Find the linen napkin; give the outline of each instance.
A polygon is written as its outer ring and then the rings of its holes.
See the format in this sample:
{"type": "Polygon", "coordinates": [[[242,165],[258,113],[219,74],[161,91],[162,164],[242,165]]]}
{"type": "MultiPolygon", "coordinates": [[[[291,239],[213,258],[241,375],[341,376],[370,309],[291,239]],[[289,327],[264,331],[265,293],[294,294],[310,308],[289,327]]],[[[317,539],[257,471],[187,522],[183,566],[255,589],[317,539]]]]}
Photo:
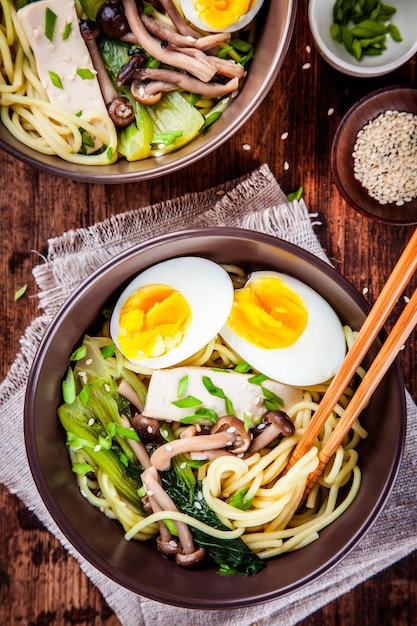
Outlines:
{"type": "Polygon", "coordinates": [[[78,561],[83,571],[99,589],[123,626],[157,626],[169,623],[182,623],[195,626],[270,626],[275,625],[291,626],[334,599],[411,552],[417,547],[417,518],[414,505],[417,480],[417,464],[415,451],[417,444],[417,408],[407,391],[408,431],[405,453],[395,487],[387,505],[375,524],[362,541],[341,563],[306,588],[265,604],[243,609],[203,611],[167,606],[137,595],[113,582],[93,567],[70,545],[53,520],[42,502],[32,479],[25,452],[23,429],[23,405],[27,379],[33,357],[45,330],[53,317],[76,286],[105,261],[127,247],[156,235],[192,227],[233,226],[269,233],[306,249],[329,262],[314,231],[314,220],[303,201],[289,202],[266,164],[246,176],[200,193],[189,194],[180,198],[128,212],[117,214],[105,221],[88,228],[70,231],[50,241],[47,256],[33,271],[39,290],[38,296],[41,313],[27,329],[21,340],[21,349],[6,378],[0,386],[0,479],[12,493],[16,494],[78,561]],[[13,456],[13,466],[6,460],[13,456]],[[396,540],[392,542],[394,531],[396,540]]]}

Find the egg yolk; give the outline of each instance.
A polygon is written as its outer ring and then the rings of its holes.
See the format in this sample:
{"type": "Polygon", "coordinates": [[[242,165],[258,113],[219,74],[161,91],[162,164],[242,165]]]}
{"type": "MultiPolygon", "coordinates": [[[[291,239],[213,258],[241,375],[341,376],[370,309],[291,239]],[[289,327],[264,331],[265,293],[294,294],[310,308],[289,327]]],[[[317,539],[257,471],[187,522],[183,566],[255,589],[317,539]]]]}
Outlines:
{"type": "Polygon", "coordinates": [[[178,346],[182,341],[189,327],[192,315],[188,302],[180,292],[169,286],[160,284],[152,284],[142,287],[129,296],[121,310],[119,321],[120,330],[118,338],[121,350],[127,358],[153,358],[161,356],[178,346]]]}
{"type": "Polygon", "coordinates": [[[192,0],[196,13],[200,19],[210,27],[219,30],[226,28],[236,23],[241,16],[246,14],[251,9],[251,0],[192,0]]]}
{"type": "Polygon", "coordinates": [[[301,297],[292,289],[288,287],[282,279],[275,277],[261,277],[250,282],[243,288],[235,292],[234,301],[228,323],[237,335],[261,348],[266,349],[284,348],[294,344],[304,331],[308,320],[308,312],[301,297]]]}

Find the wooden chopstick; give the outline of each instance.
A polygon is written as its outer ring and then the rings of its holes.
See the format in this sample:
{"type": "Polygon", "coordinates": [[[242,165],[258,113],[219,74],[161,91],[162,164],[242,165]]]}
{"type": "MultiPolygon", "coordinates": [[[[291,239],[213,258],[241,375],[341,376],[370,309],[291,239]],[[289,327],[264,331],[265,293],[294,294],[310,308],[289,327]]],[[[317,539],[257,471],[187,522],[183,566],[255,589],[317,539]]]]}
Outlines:
{"type": "Polygon", "coordinates": [[[370,312],[363,324],[352,346],[348,352],[339,370],[333,378],[312,419],[292,453],[284,473],[290,469],[312,446],[315,440],[353,376],[375,339],[402,292],[417,269],[417,228],[398,261],[370,312]]]}
{"type": "Polygon", "coordinates": [[[304,496],[308,495],[317,479],[322,473],[327,463],[347,434],[393,362],[410,334],[417,324],[417,290],[416,290],[400,316],[376,357],[373,361],[335,428],[319,454],[319,464],[315,471],[309,475],[305,490],[304,496]]]}

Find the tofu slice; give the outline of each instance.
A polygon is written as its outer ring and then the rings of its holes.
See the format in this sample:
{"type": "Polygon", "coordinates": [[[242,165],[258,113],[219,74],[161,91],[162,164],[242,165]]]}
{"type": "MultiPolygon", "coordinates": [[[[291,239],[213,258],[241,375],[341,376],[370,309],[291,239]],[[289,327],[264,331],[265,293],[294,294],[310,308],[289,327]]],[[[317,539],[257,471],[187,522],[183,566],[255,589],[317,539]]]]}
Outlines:
{"type": "MultiPolygon", "coordinates": [[[[203,383],[203,376],[208,377],[215,386],[223,390],[225,396],[232,401],[235,414],[239,419],[244,420],[246,414],[251,427],[257,424],[267,409],[261,385],[251,383],[249,379],[254,375],[240,373],[229,370],[222,371],[203,367],[181,367],[169,369],[155,370],[151,377],[143,415],[169,421],[177,421],[194,414],[196,408],[204,407],[215,411],[219,417],[227,414],[225,399],[211,395],[203,383]],[[187,388],[182,397],[192,396],[201,401],[200,405],[190,408],[177,407],[173,402],[179,400],[178,393],[179,383],[184,377],[188,377],[187,388]]],[[[282,409],[285,410],[303,399],[303,390],[268,379],[262,382],[262,386],[281,398],[284,402],[282,409]]]]}
{"type": "Polygon", "coordinates": [[[81,113],[81,119],[87,112],[98,111],[108,117],[107,109],[104,102],[94,67],[87,47],[81,35],[78,18],[73,0],[41,0],[25,6],[18,11],[18,16],[34,54],[39,78],[47,93],[50,102],[73,114],[81,113]],[[48,28],[54,21],[54,26],[48,36],[48,28]]]}

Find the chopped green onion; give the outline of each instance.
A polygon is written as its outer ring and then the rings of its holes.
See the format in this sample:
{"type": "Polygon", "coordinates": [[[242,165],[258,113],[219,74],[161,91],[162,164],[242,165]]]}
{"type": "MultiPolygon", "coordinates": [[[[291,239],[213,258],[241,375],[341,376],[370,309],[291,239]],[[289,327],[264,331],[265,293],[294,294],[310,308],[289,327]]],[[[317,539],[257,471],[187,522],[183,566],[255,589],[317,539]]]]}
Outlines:
{"type": "Polygon", "coordinates": [[[89,464],[88,463],[74,462],[72,466],[72,470],[75,474],[83,476],[89,473],[94,471],[93,467],[89,464]]]}
{"type": "Polygon", "coordinates": [[[221,112],[217,111],[215,111],[206,116],[203,124],[199,131],[201,133],[205,131],[211,124],[218,120],[221,115],[221,112]]]}
{"type": "Polygon", "coordinates": [[[268,377],[265,375],[261,373],[258,373],[248,378],[248,382],[255,385],[261,385],[268,377]]]}
{"type": "Polygon", "coordinates": [[[27,289],[27,284],[25,284],[15,292],[14,296],[14,300],[15,302],[17,301],[26,293],[27,289]]]}
{"type": "Polygon", "coordinates": [[[83,386],[83,387],[80,392],[79,395],[80,400],[84,407],[85,407],[88,405],[89,397],[90,399],[90,394],[87,386],[83,386]]]}
{"type": "Polygon", "coordinates": [[[118,424],[116,424],[116,434],[117,434],[126,438],[129,439],[139,442],[140,440],[136,432],[136,431],[131,428],[127,428],[122,426],[118,424]]]}
{"type": "Polygon", "coordinates": [[[235,416],[234,408],[231,399],[227,397],[222,389],[216,386],[208,376],[203,376],[202,381],[207,390],[209,394],[220,398],[225,400],[226,408],[226,414],[235,416]]]}
{"type": "Polygon", "coordinates": [[[102,355],[104,359],[107,359],[111,357],[115,354],[115,346],[114,344],[110,344],[112,345],[105,346],[100,350],[102,355]]]}
{"type": "Polygon", "coordinates": [[[70,359],[72,361],[77,361],[85,357],[87,352],[87,348],[84,344],[79,347],[71,354],[70,359]]]}
{"type": "Polygon", "coordinates": [[[93,73],[90,69],[86,68],[78,68],[77,71],[78,76],[84,80],[91,80],[95,78],[95,73],[93,73]]]}
{"type": "Polygon", "coordinates": [[[179,131],[174,131],[163,133],[153,136],[150,142],[152,144],[163,144],[166,146],[172,145],[177,139],[183,135],[183,130],[177,130],[179,131]]]}
{"type": "Polygon", "coordinates": [[[202,405],[202,401],[198,399],[193,396],[188,396],[177,401],[173,401],[172,404],[180,408],[190,408],[202,405]]]}
{"type": "Polygon", "coordinates": [[[230,505],[241,510],[245,511],[249,509],[252,503],[253,497],[246,500],[246,495],[249,489],[242,489],[237,491],[235,495],[230,498],[230,505]]]}
{"type": "Polygon", "coordinates": [[[190,91],[189,96],[189,102],[191,106],[195,106],[200,99],[202,97],[198,94],[192,93],[190,91]]]}
{"type": "Polygon", "coordinates": [[[244,420],[243,418],[244,424],[244,428],[246,432],[249,432],[250,426],[250,419],[247,413],[245,412],[243,416],[244,420]]]}
{"type": "Polygon", "coordinates": [[[140,487],[142,488],[137,489],[137,494],[139,498],[142,498],[146,496],[146,490],[144,486],[140,487]]]}
{"type": "Polygon", "coordinates": [[[302,196],[303,191],[303,187],[301,186],[296,190],[287,194],[287,198],[289,202],[295,201],[295,200],[299,201],[302,196]]]}
{"type": "Polygon", "coordinates": [[[45,37],[52,42],[53,38],[57,19],[57,16],[48,6],[45,10],[45,37]]]}
{"type": "Polygon", "coordinates": [[[186,393],[188,385],[188,379],[189,379],[188,375],[185,375],[185,376],[181,378],[178,384],[177,396],[180,398],[182,396],[186,393]]]}
{"type": "Polygon", "coordinates": [[[112,438],[108,437],[103,437],[100,435],[98,439],[100,447],[106,450],[110,450],[110,449],[112,445],[112,438]]]}
{"type": "Polygon", "coordinates": [[[113,155],[114,151],[112,147],[110,146],[109,146],[106,153],[108,161],[111,162],[113,158],[113,155]]]}
{"type": "Polygon", "coordinates": [[[75,401],[76,397],[75,379],[74,377],[73,368],[69,367],[65,378],[62,383],[62,390],[64,402],[67,404],[71,404],[75,401]]]}
{"type": "Polygon", "coordinates": [[[191,424],[199,421],[203,419],[211,422],[216,423],[218,419],[217,413],[213,410],[208,408],[204,407],[197,409],[193,415],[188,416],[181,418],[180,422],[184,424],[191,424]]]}
{"type": "Polygon", "coordinates": [[[70,22],[66,24],[62,37],[63,41],[67,40],[70,34],[72,28],[72,24],[70,22]]]}
{"type": "Polygon", "coordinates": [[[52,84],[56,87],[60,89],[63,89],[63,86],[60,78],[59,75],[52,71],[49,71],[49,74],[52,84]]]}
{"type": "Polygon", "coordinates": [[[252,368],[248,362],[243,361],[241,362],[240,362],[235,366],[234,371],[240,373],[247,373],[252,370],[252,368]]]}
{"type": "Polygon", "coordinates": [[[265,401],[265,405],[268,410],[279,410],[284,404],[283,400],[277,395],[275,393],[264,387],[262,387],[262,391],[264,396],[265,401]]]}

